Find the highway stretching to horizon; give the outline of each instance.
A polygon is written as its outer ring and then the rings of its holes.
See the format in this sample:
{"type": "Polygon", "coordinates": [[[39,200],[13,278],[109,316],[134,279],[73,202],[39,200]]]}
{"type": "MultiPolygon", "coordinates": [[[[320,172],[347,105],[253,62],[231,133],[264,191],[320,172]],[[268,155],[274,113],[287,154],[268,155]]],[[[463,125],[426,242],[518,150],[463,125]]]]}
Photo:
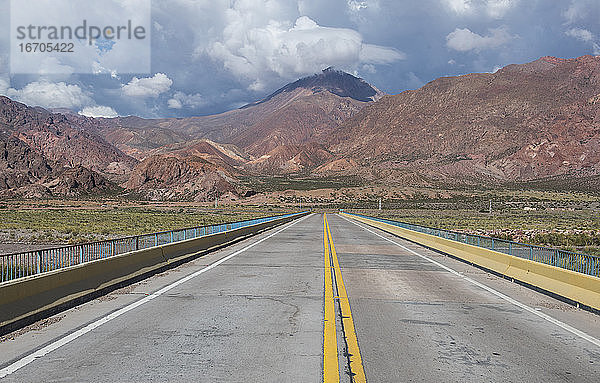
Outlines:
{"type": "Polygon", "coordinates": [[[177,382],[432,382],[597,382],[600,375],[600,317],[452,258],[336,214],[312,214],[214,252],[61,313],[4,337],[0,343],[0,382],[38,382],[93,381],[128,382],[162,381],[177,382]]]}

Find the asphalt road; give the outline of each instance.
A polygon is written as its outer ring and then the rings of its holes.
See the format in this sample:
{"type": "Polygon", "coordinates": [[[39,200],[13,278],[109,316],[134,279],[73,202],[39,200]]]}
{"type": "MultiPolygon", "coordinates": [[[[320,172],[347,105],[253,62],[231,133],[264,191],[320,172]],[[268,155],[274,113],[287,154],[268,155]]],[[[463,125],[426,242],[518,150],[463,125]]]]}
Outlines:
{"type": "MultiPolygon", "coordinates": [[[[244,241],[52,317],[9,336],[0,342],[0,374],[5,382],[121,381],[128,382],[159,381],[227,382],[323,382],[324,366],[324,316],[325,272],[330,272],[325,259],[322,215],[316,214],[244,241]]],[[[600,317],[372,228],[363,227],[336,215],[327,216],[346,290],[365,375],[368,382],[507,381],[548,382],[597,382],[600,375],[600,346],[592,342],[600,338],[600,317]]],[[[348,359],[344,352],[349,332],[337,315],[335,322],[340,381],[350,381],[348,359]]],[[[339,279],[333,276],[334,294],[339,294],[339,279]]],[[[338,314],[343,296],[337,296],[335,306],[338,314]]]]}

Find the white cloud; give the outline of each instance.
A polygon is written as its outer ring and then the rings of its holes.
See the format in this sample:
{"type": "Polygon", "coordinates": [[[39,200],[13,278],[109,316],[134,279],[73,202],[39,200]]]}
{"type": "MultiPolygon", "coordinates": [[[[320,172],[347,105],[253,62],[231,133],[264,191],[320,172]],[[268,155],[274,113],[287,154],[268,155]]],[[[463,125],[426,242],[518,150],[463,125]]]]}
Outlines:
{"type": "Polygon", "coordinates": [[[375,11],[379,11],[380,9],[379,0],[347,0],[347,8],[350,13],[358,13],[366,10],[375,11]]]}
{"type": "Polygon", "coordinates": [[[388,64],[397,61],[406,59],[406,55],[403,53],[393,49],[386,47],[379,46],[371,44],[362,44],[359,55],[360,62],[366,63],[379,64],[388,64]]]}
{"type": "Polygon", "coordinates": [[[442,0],[443,3],[455,13],[462,16],[481,15],[486,15],[491,18],[498,19],[504,17],[507,12],[515,7],[519,2],[519,0],[442,0]]]}
{"type": "Polygon", "coordinates": [[[91,107],[86,107],[77,113],[79,114],[88,117],[101,118],[99,117],[108,118],[113,118],[118,117],[118,113],[111,107],[105,106],[89,106],[91,107]]]}
{"type": "Polygon", "coordinates": [[[195,109],[206,105],[208,102],[202,95],[198,93],[194,94],[188,94],[181,92],[176,92],[171,99],[170,98],[167,102],[168,107],[172,109],[181,109],[185,107],[195,109]]]}
{"type": "Polygon", "coordinates": [[[373,74],[377,72],[377,71],[374,65],[370,64],[363,64],[361,67],[361,71],[366,73],[373,74]]]}
{"type": "Polygon", "coordinates": [[[64,82],[53,83],[48,81],[43,80],[41,81],[31,82],[21,89],[10,88],[6,90],[6,95],[13,99],[32,106],[40,106],[46,108],[78,108],[92,103],[91,98],[83,92],[81,88],[77,85],[69,85],[64,82]]]}
{"type": "Polygon", "coordinates": [[[581,7],[578,2],[574,1],[572,1],[569,7],[563,13],[564,18],[567,20],[567,23],[571,23],[577,20],[580,16],[581,11],[581,7]]]}
{"type": "Polygon", "coordinates": [[[168,108],[173,109],[181,109],[183,108],[183,104],[178,100],[173,98],[168,100],[167,103],[168,108]]]}
{"type": "Polygon", "coordinates": [[[46,75],[62,75],[65,79],[74,73],[74,69],[71,65],[63,64],[57,57],[48,57],[39,59],[39,65],[38,69],[36,73],[43,76],[46,75]]]}
{"type": "Polygon", "coordinates": [[[355,12],[368,8],[368,1],[347,0],[347,6],[350,11],[355,12]]]}
{"type": "Polygon", "coordinates": [[[115,69],[111,69],[104,67],[98,62],[94,62],[92,65],[92,73],[96,75],[105,74],[110,74],[111,78],[118,79],[119,81],[120,77],[115,69]]]}
{"type": "Polygon", "coordinates": [[[564,33],[568,36],[573,37],[579,40],[586,42],[590,42],[594,40],[594,36],[589,30],[578,28],[573,28],[568,30],[564,33]]]}
{"type": "Polygon", "coordinates": [[[259,27],[249,28],[236,24],[242,21],[237,20],[225,28],[223,41],[217,41],[209,48],[208,53],[214,60],[221,61],[225,67],[236,76],[251,81],[251,90],[263,90],[273,74],[283,78],[292,78],[317,72],[326,67],[331,66],[348,69],[362,63],[375,64],[385,64],[404,59],[404,54],[394,49],[364,43],[361,34],[351,29],[322,27],[309,17],[301,16],[291,28],[287,23],[270,20],[269,24],[259,27]]]}
{"type": "Polygon", "coordinates": [[[489,29],[490,34],[487,36],[482,36],[473,32],[466,28],[462,29],[456,28],[455,30],[446,36],[447,47],[454,50],[464,52],[473,50],[480,51],[480,50],[496,48],[509,42],[516,37],[509,34],[505,28],[489,29]]]}
{"type": "Polygon", "coordinates": [[[504,15],[518,4],[519,0],[488,0],[486,6],[486,12],[490,17],[498,19],[504,17],[504,15]]]}
{"type": "Polygon", "coordinates": [[[453,11],[458,14],[464,14],[468,13],[472,10],[471,1],[472,0],[443,0],[444,3],[453,11]]]}
{"type": "MultiPolygon", "coordinates": [[[[599,9],[599,5],[597,0],[572,0],[568,8],[564,11],[562,15],[566,19],[568,24],[574,23],[576,21],[585,19],[596,14],[596,16],[599,9]]],[[[593,21],[597,24],[597,17],[593,21]]]]}
{"type": "Polygon", "coordinates": [[[10,86],[9,80],[4,78],[0,77],[0,95],[5,95],[10,86]]]}
{"type": "Polygon", "coordinates": [[[379,0],[346,0],[346,12],[354,23],[362,25],[369,24],[376,20],[381,9],[379,4],[379,0]]]}
{"type": "Polygon", "coordinates": [[[565,32],[566,35],[577,39],[583,42],[590,43],[591,45],[592,51],[595,56],[600,55],[600,45],[595,42],[595,37],[593,33],[586,29],[576,28],[571,28],[565,32]]]}
{"type": "Polygon", "coordinates": [[[173,82],[168,76],[162,73],[156,73],[153,77],[145,78],[139,78],[135,77],[127,84],[122,86],[122,93],[127,96],[144,98],[151,97],[157,97],[162,93],[167,92],[170,88],[173,82]]]}

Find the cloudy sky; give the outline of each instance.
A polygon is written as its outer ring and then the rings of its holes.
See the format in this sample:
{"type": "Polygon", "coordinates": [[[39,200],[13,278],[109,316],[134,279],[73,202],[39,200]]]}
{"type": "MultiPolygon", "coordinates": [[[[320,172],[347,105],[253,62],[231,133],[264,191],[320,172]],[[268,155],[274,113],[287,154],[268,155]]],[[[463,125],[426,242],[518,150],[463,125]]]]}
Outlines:
{"type": "MultiPolygon", "coordinates": [[[[9,12],[0,12],[0,26],[7,26],[0,38],[0,93],[27,104],[53,108],[67,108],[93,116],[138,115],[145,117],[177,117],[218,113],[260,99],[289,82],[331,66],[358,75],[385,92],[392,94],[419,87],[435,78],[475,72],[492,72],[505,65],[532,61],[542,56],[575,57],[587,54],[600,55],[600,0],[236,0],[152,0],[151,73],[120,73],[110,68],[95,69],[93,74],[49,74],[52,70],[41,70],[41,74],[11,75],[9,68],[9,12]]],[[[10,0],[0,0],[0,9],[9,10],[10,0]]]]}

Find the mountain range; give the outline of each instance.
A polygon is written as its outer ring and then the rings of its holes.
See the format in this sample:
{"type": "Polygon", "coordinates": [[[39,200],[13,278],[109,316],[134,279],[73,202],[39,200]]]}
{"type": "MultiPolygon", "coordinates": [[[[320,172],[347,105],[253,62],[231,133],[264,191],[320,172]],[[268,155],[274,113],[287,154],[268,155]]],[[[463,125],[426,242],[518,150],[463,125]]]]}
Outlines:
{"type": "Polygon", "coordinates": [[[496,184],[514,181],[529,181],[554,177],[582,177],[599,174],[600,167],[600,57],[586,56],[570,60],[546,57],[528,64],[508,66],[496,72],[438,79],[417,90],[386,97],[365,109],[347,121],[342,129],[337,130],[328,147],[335,153],[362,160],[358,163],[364,167],[370,167],[383,174],[387,172],[413,173],[434,181],[496,184]]]}
{"type": "Polygon", "coordinates": [[[600,57],[584,56],[573,59],[544,57],[528,64],[510,65],[494,73],[471,74],[437,79],[416,90],[389,96],[355,76],[329,68],[320,73],[287,85],[262,100],[218,115],[172,119],[143,119],[138,117],[90,118],[71,113],[30,107],[0,96],[0,196],[38,196],[124,193],[140,198],[209,200],[226,193],[242,196],[253,194],[252,185],[239,181],[248,177],[265,178],[277,176],[330,178],[344,176],[370,183],[459,186],[479,185],[498,186],[517,183],[596,186],[600,167],[600,57]]]}

